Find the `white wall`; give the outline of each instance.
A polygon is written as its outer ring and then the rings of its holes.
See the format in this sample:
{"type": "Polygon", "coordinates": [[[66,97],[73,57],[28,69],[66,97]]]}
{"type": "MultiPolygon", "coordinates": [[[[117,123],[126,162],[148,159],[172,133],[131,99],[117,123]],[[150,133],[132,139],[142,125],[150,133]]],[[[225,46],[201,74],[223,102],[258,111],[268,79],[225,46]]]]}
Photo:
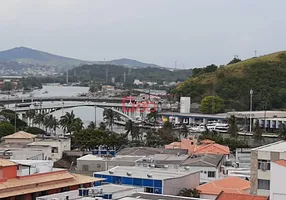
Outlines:
{"type": "Polygon", "coordinates": [[[177,195],[182,189],[187,188],[193,188],[198,186],[200,182],[200,176],[199,172],[197,172],[181,177],[177,178],[169,179],[163,181],[163,194],[170,195],[177,195]]]}
{"type": "Polygon", "coordinates": [[[273,162],[271,164],[271,171],[270,190],[270,199],[273,200],[285,200],[286,198],[285,182],[286,176],[286,167],[284,167],[273,162]]]}
{"type": "Polygon", "coordinates": [[[77,160],[77,170],[79,171],[83,171],[83,165],[88,165],[88,171],[95,172],[101,171],[105,171],[108,170],[107,167],[107,163],[106,161],[98,160],[99,161],[95,160],[77,160]]]}
{"type": "Polygon", "coordinates": [[[217,197],[217,195],[211,195],[205,194],[201,194],[200,197],[202,199],[206,199],[215,200],[217,197]]]}
{"type": "MultiPolygon", "coordinates": [[[[194,166],[190,167],[190,169],[196,171],[196,170],[200,172],[200,180],[201,184],[203,182],[208,182],[213,181],[219,179],[221,174],[220,175],[220,170],[219,168],[211,167],[192,167],[194,166]],[[215,177],[214,178],[210,177],[208,177],[208,171],[215,171],[216,173],[215,177]]],[[[182,169],[184,169],[183,167],[182,169]]]]}

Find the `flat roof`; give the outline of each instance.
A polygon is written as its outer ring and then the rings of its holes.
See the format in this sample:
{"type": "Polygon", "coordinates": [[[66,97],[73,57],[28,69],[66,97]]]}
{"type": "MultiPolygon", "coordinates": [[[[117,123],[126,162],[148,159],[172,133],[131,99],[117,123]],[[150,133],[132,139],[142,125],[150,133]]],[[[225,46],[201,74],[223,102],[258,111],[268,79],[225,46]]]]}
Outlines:
{"type": "MultiPolygon", "coordinates": [[[[107,185],[104,185],[93,187],[88,188],[90,194],[92,189],[102,189],[103,193],[115,194],[116,193],[123,193],[125,194],[121,197],[134,193],[139,192],[144,190],[144,188],[131,186],[123,185],[109,184],[105,184],[107,185]]],[[[55,198],[64,199],[65,199],[66,196],[69,196],[69,199],[82,199],[85,197],[79,196],[78,190],[74,190],[65,192],[38,197],[37,196],[37,200],[50,200],[55,198]]],[[[95,198],[93,197],[92,199],[94,200],[95,198]]],[[[121,195],[117,195],[120,196],[122,196],[121,195]]]]}
{"type": "Polygon", "coordinates": [[[158,115],[165,116],[169,116],[186,117],[200,118],[213,119],[226,119],[227,117],[227,113],[215,114],[211,115],[211,114],[192,113],[187,113],[171,112],[160,112],[162,113],[158,113],[158,115]]]}
{"type": "Polygon", "coordinates": [[[177,178],[185,176],[196,173],[199,173],[199,171],[190,169],[188,170],[183,169],[179,170],[175,170],[167,168],[153,168],[141,167],[131,166],[133,167],[125,166],[117,166],[107,171],[95,172],[94,174],[106,175],[113,176],[118,176],[132,178],[137,178],[148,179],[148,174],[153,176],[150,178],[161,180],[177,178]],[[131,176],[128,176],[127,173],[131,173],[131,176]],[[112,175],[110,172],[111,170],[113,173],[112,175]]]}
{"type": "Polygon", "coordinates": [[[176,196],[171,195],[155,194],[140,192],[139,192],[120,199],[121,200],[161,200],[159,199],[164,200],[206,200],[206,199],[190,197],[176,196]]]}
{"type": "Polygon", "coordinates": [[[259,147],[252,149],[253,150],[263,151],[278,152],[285,152],[286,150],[286,141],[282,140],[274,143],[269,144],[259,147]]]}

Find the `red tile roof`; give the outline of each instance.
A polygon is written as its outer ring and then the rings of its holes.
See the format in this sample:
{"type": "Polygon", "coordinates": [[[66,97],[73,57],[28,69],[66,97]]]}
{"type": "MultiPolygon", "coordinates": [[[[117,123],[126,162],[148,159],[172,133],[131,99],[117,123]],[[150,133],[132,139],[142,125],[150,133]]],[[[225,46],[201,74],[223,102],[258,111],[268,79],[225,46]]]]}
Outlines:
{"type": "Polygon", "coordinates": [[[270,198],[266,196],[260,196],[245,194],[240,194],[230,193],[222,192],[217,198],[216,200],[267,200],[270,198]]]}
{"type": "Polygon", "coordinates": [[[250,187],[250,182],[237,177],[228,177],[226,178],[217,180],[201,185],[195,188],[197,189],[202,193],[200,194],[218,195],[223,191],[231,193],[242,193],[247,194],[246,189],[247,191],[250,187]]]}
{"type": "Polygon", "coordinates": [[[213,154],[226,155],[230,154],[230,150],[228,146],[220,145],[221,144],[211,143],[213,144],[208,144],[204,145],[204,144],[198,146],[194,153],[197,154],[213,154]]]}
{"type": "Polygon", "coordinates": [[[278,160],[274,162],[277,164],[285,167],[286,167],[286,160],[278,160]]]}

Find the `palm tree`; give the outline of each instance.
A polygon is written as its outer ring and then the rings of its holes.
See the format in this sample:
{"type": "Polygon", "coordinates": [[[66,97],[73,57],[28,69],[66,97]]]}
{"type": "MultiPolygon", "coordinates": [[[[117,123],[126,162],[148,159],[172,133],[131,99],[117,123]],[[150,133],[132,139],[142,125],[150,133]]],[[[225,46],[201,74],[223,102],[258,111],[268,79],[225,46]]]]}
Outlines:
{"type": "Polygon", "coordinates": [[[185,188],[183,189],[179,192],[178,196],[191,197],[200,198],[200,191],[195,188],[191,189],[190,189],[185,188]]]}
{"type": "Polygon", "coordinates": [[[106,130],[106,124],[104,122],[100,122],[99,126],[99,130],[106,130]]]}
{"type": "Polygon", "coordinates": [[[187,124],[183,124],[183,125],[180,129],[180,131],[183,135],[186,139],[187,138],[189,134],[189,131],[186,125],[187,124]]]}
{"type": "Polygon", "coordinates": [[[155,126],[157,121],[156,121],[158,116],[158,112],[153,108],[151,108],[150,111],[151,112],[147,114],[147,118],[149,122],[154,123],[154,127],[155,126]]]}
{"type": "Polygon", "coordinates": [[[60,121],[59,122],[64,131],[64,133],[70,133],[72,132],[71,128],[72,130],[72,124],[73,124],[75,119],[75,115],[74,114],[72,110],[70,114],[69,112],[64,113],[66,114],[60,117],[60,121]]]}
{"type": "Polygon", "coordinates": [[[32,121],[32,127],[33,125],[33,119],[35,118],[36,114],[35,110],[29,110],[26,112],[26,116],[28,119],[28,126],[30,126],[31,125],[31,121],[32,121]]]}
{"type": "Polygon", "coordinates": [[[285,122],[284,122],[281,127],[280,129],[279,136],[281,139],[286,140],[286,126],[285,122]]]}
{"type": "Polygon", "coordinates": [[[237,139],[237,138],[238,134],[237,136],[238,131],[237,124],[237,120],[235,116],[233,115],[231,115],[228,119],[228,123],[229,127],[228,132],[232,138],[237,139]]]}
{"type": "Polygon", "coordinates": [[[57,121],[56,117],[53,117],[51,124],[51,128],[52,128],[54,134],[56,135],[56,129],[59,128],[59,124],[60,126],[58,119],[57,121]]]}
{"type": "Polygon", "coordinates": [[[72,124],[71,125],[71,131],[74,132],[79,131],[83,129],[83,123],[81,119],[79,118],[75,118],[72,124]]]}
{"type": "Polygon", "coordinates": [[[96,128],[95,123],[92,121],[91,121],[88,126],[87,128],[94,129],[96,128]]]}
{"type": "Polygon", "coordinates": [[[110,128],[111,132],[113,132],[113,127],[112,127],[114,122],[115,112],[111,109],[106,109],[108,110],[104,110],[103,114],[104,118],[105,121],[106,119],[107,124],[110,128]]]}
{"type": "Polygon", "coordinates": [[[44,126],[44,123],[46,115],[45,113],[40,113],[42,112],[39,113],[36,115],[34,120],[33,121],[34,123],[39,125],[40,129],[43,124],[44,126]]]}
{"type": "Polygon", "coordinates": [[[125,125],[125,130],[127,130],[123,137],[124,138],[128,137],[129,133],[130,133],[133,141],[135,139],[138,140],[140,139],[140,129],[136,126],[132,120],[128,120],[125,125]]]}

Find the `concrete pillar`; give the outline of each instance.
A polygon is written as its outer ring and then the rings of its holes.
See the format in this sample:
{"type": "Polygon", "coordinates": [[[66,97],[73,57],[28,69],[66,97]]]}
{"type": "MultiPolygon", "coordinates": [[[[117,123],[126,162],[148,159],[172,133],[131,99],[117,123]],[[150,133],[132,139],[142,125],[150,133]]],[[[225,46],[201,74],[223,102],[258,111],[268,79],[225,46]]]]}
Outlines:
{"type": "Polygon", "coordinates": [[[205,118],[203,118],[203,124],[207,124],[208,122],[209,121],[205,118]]]}

